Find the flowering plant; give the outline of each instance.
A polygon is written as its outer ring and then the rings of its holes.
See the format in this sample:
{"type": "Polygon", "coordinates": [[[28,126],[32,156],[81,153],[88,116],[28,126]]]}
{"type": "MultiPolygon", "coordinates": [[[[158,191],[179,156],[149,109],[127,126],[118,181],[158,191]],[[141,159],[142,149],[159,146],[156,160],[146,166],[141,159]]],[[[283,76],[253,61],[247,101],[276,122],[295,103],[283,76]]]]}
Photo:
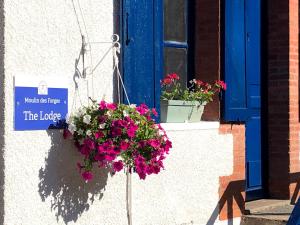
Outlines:
{"type": "Polygon", "coordinates": [[[102,101],[98,104],[95,101],[91,106],[80,109],[76,115],[71,116],[68,120],[68,129],[64,129],[64,138],[72,137],[77,148],[84,158],[83,163],[77,163],[81,174],[84,180],[88,181],[93,178],[92,169],[95,163],[100,167],[111,167],[115,172],[119,172],[125,167],[139,175],[140,179],[144,179],[147,175],[159,173],[162,168],[164,168],[163,161],[168,153],[172,145],[165,132],[161,126],[155,123],[152,116],[157,116],[156,109],[150,109],[144,104],[139,106],[109,103],[102,101]]]}
{"type": "Polygon", "coordinates": [[[215,81],[215,83],[211,84],[195,79],[189,81],[190,86],[186,88],[181,88],[180,78],[177,74],[173,73],[174,74],[168,74],[161,82],[162,93],[161,98],[163,100],[177,100],[192,101],[196,101],[201,104],[206,103],[213,101],[213,96],[222,90],[226,90],[226,83],[220,80],[215,81]]]}

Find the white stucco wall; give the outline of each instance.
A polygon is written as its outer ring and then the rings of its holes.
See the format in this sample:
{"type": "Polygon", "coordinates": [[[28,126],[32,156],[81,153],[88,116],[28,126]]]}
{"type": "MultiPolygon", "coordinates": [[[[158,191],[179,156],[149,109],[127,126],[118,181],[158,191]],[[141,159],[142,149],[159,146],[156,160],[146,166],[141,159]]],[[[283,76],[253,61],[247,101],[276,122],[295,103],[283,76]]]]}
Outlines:
{"type": "MultiPolygon", "coordinates": [[[[86,25],[85,29],[77,0],[52,0],[39,1],[35,0],[4,0],[5,24],[4,40],[5,44],[5,76],[4,89],[5,93],[4,166],[4,225],[52,225],[56,224],[105,225],[119,225],[127,224],[125,198],[125,174],[112,175],[107,171],[101,171],[93,182],[85,184],[76,171],[76,162],[81,159],[71,143],[62,139],[62,134],[58,131],[14,131],[13,79],[14,75],[49,76],[65,76],[69,81],[69,110],[71,110],[74,97],[74,85],[75,61],[78,57],[81,47],[81,31],[92,41],[108,41],[113,33],[113,1],[104,0],[96,1],[92,0],[80,1],[86,25]]],[[[213,224],[209,220],[219,224],[217,213],[219,196],[218,192],[220,176],[231,175],[233,166],[233,140],[231,135],[220,135],[216,123],[205,124],[195,125],[182,124],[182,126],[165,125],[174,146],[165,164],[166,170],[156,176],[149,176],[146,181],[140,181],[135,174],[133,178],[133,225],[213,224]]],[[[113,99],[112,55],[110,53],[95,73],[94,83],[95,91],[94,99],[101,99],[105,94],[108,101],[113,99]]],[[[92,63],[95,65],[109,45],[93,45],[92,63]]],[[[81,101],[86,104],[88,92],[86,82],[81,80],[79,85],[81,101]]],[[[92,66],[88,53],[85,66],[92,66]]],[[[89,84],[91,96],[91,78],[89,84]]],[[[80,62],[79,70],[83,69],[80,62]]],[[[77,105],[81,102],[77,99],[77,105]]]]}

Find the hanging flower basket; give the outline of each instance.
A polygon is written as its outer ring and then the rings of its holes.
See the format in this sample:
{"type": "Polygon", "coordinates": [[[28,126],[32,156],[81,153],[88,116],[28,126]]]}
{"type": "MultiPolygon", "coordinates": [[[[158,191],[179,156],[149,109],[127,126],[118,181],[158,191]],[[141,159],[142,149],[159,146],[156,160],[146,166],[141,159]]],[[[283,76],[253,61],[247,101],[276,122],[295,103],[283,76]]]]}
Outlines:
{"type": "Polygon", "coordinates": [[[75,115],[71,115],[67,122],[69,127],[64,132],[64,138],[73,138],[75,146],[83,157],[83,161],[77,164],[84,180],[89,182],[93,177],[92,169],[95,166],[112,168],[116,172],[122,171],[125,166],[129,171],[137,173],[141,179],[145,179],[147,175],[158,174],[164,168],[163,161],[168,153],[172,145],[165,132],[159,124],[155,124],[153,117],[158,115],[155,109],[150,109],[144,104],[139,106],[109,103],[102,101],[98,104],[95,101],[91,106],[81,108],[75,115]]]}

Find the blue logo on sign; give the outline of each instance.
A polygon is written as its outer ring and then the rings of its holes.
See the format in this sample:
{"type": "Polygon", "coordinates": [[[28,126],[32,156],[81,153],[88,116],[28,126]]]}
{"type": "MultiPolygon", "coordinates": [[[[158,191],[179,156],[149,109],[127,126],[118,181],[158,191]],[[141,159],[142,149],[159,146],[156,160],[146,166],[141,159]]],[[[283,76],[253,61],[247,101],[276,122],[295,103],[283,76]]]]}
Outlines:
{"type": "Polygon", "coordinates": [[[40,87],[15,87],[15,130],[45,130],[51,128],[63,128],[65,124],[64,122],[68,111],[68,88],[47,88],[47,85],[40,84],[40,87]]]}

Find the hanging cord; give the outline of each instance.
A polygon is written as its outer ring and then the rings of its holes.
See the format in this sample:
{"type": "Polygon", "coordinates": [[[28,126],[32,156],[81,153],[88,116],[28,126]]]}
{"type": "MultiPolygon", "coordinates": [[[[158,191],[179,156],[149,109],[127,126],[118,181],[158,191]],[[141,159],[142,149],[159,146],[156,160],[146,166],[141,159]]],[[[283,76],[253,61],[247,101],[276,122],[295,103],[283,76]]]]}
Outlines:
{"type": "MultiPolygon", "coordinates": [[[[123,90],[128,104],[130,105],[131,104],[128,96],[127,91],[124,84],[122,77],[120,73],[119,67],[119,63],[118,54],[120,54],[120,46],[121,46],[119,42],[116,42],[113,49],[113,53],[114,65],[115,63],[113,70],[116,71],[118,80],[118,87],[120,82],[123,90]]],[[[121,94],[119,88],[118,88],[119,104],[120,102],[120,96],[121,94]]]]}
{"type": "MultiPolygon", "coordinates": [[[[118,86],[118,98],[119,104],[121,103],[121,99],[120,84],[121,83],[126,99],[129,105],[130,105],[130,101],[119,69],[119,61],[118,54],[120,54],[120,50],[121,46],[119,42],[118,43],[119,37],[120,36],[117,36],[117,40],[114,45],[113,48],[113,56],[114,66],[113,71],[115,71],[117,76],[118,86]]],[[[129,167],[126,170],[126,207],[127,215],[128,225],[132,225],[132,175],[129,167]]]]}

